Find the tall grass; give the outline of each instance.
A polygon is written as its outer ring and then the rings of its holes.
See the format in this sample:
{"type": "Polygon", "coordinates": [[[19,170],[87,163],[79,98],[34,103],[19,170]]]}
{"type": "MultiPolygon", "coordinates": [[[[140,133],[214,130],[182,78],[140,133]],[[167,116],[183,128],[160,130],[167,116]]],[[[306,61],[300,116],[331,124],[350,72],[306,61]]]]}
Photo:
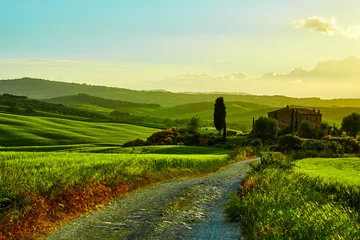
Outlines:
{"type": "Polygon", "coordinates": [[[254,167],[245,181],[241,185],[237,194],[232,196],[225,209],[228,220],[240,219],[242,234],[249,239],[360,239],[360,234],[359,213],[353,208],[349,207],[348,203],[344,201],[339,202],[330,197],[331,192],[318,191],[314,185],[314,181],[310,180],[305,174],[294,173],[290,162],[280,155],[276,157],[272,156],[262,158],[262,163],[254,167]]]}
{"type": "Polygon", "coordinates": [[[60,182],[73,182],[96,179],[100,181],[106,178],[116,178],[131,179],[162,171],[166,171],[170,168],[186,169],[184,168],[192,169],[199,172],[210,172],[215,170],[225,164],[227,160],[224,155],[217,156],[211,155],[165,155],[149,154],[145,155],[113,154],[95,154],[59,152],[48,153],[18,152],[4,152],[0,154],[2,162],[1,173],[0,177],[12,177],[11,181],[6,181],[16,188],[26,187],[34,192],[43,192],[60,182]]]}
{"type": "Polygon", "coordinates": [[[54,228],[54,223],[94,208],[103,203],[121,195],[141,185],[174,177],[201,173],[212,172],[231,161],[226,155],[169,155],[149,154],[145,155],[135,154],[98,154],[59,152],[45,153],[20,152],[0,152],[0,239],[31,239],[54,228]]]}
{"type": "Polygon", "coordinates": [[[324,158],[314,158],[310,159],[304,159],[296,162],[296,172],[305,174],[307,181],[312,182],[316,190],[327,194],[331,199],[342,202],[345,202],[357,211],[360,211],[360,158],[332,158],[328,159],[324,158]]]}

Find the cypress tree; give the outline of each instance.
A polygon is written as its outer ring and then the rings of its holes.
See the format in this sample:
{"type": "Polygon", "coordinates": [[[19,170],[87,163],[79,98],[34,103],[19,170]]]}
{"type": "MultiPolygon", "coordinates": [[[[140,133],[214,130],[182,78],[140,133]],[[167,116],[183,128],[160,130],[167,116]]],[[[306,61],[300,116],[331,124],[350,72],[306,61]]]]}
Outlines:
{"type": "Polygon", "coordinates": [[[219,134],[221,134],[221,130],[225,129],[224,130],[223,137],[224,135],[224,141],[226,138],[226,108],[223,97],[220,97],[216,99],[214,106],[214,124],[215,128],[219,131],[219,134]]]}

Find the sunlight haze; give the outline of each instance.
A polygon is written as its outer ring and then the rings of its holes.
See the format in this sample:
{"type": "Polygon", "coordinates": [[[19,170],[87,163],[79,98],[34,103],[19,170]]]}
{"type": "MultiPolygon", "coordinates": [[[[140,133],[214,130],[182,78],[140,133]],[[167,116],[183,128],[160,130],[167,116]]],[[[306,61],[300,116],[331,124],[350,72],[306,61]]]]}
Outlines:
{"type": "Polygon", "coordinates": [[[49,1],[36,0],[32,1],[5,1],[0,9],[0,79],[10,79],[26,77],[41,78],[51,80],[109,86],[141,90],[162,89],[175,92],[237,92],[262,95],[281,95],[301,97],[342,98],[358,97],[360,73],[360,2],[355,0],[303,1],[258,0],[254,1],[187,0],[121,1],[49,1]]]}

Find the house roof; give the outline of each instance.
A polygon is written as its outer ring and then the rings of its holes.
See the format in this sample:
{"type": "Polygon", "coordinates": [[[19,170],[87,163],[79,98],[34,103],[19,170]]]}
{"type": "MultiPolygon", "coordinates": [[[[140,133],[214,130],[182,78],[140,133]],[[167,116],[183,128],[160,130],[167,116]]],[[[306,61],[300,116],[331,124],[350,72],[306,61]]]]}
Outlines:
{"type": "Polygon", "coordinates": [[[267,113],[272,113],[280,111],[288,110],[289,111],[295,110],[295,112],[299,113],[297,114],[308,115],[322,115],[321,113],[315,112],[315,111],[304,108],[292,108],[288,107],[284,108],[277,110],[269,112],[267,113]]]}

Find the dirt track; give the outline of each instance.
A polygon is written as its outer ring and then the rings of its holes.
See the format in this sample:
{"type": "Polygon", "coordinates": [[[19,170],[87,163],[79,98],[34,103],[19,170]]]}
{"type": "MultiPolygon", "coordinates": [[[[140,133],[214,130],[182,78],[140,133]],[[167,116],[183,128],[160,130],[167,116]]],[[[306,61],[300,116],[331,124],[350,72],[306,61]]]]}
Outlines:
{"type": "Polygon", "coordinates": [[[103,208],[76,219],[64,226],[47,239],[55,240],[66,239],[86,240],[91,239],[237,239],[240,235],[238,223],[225,222],[222,212],[228,194],[235,191],[244,177],[249,168],[248,163],[259,159],[254,159],[233,164],[220,172],[203,177],[172,181],[153,185],[133,192],[108,204],[103,208]]]}

